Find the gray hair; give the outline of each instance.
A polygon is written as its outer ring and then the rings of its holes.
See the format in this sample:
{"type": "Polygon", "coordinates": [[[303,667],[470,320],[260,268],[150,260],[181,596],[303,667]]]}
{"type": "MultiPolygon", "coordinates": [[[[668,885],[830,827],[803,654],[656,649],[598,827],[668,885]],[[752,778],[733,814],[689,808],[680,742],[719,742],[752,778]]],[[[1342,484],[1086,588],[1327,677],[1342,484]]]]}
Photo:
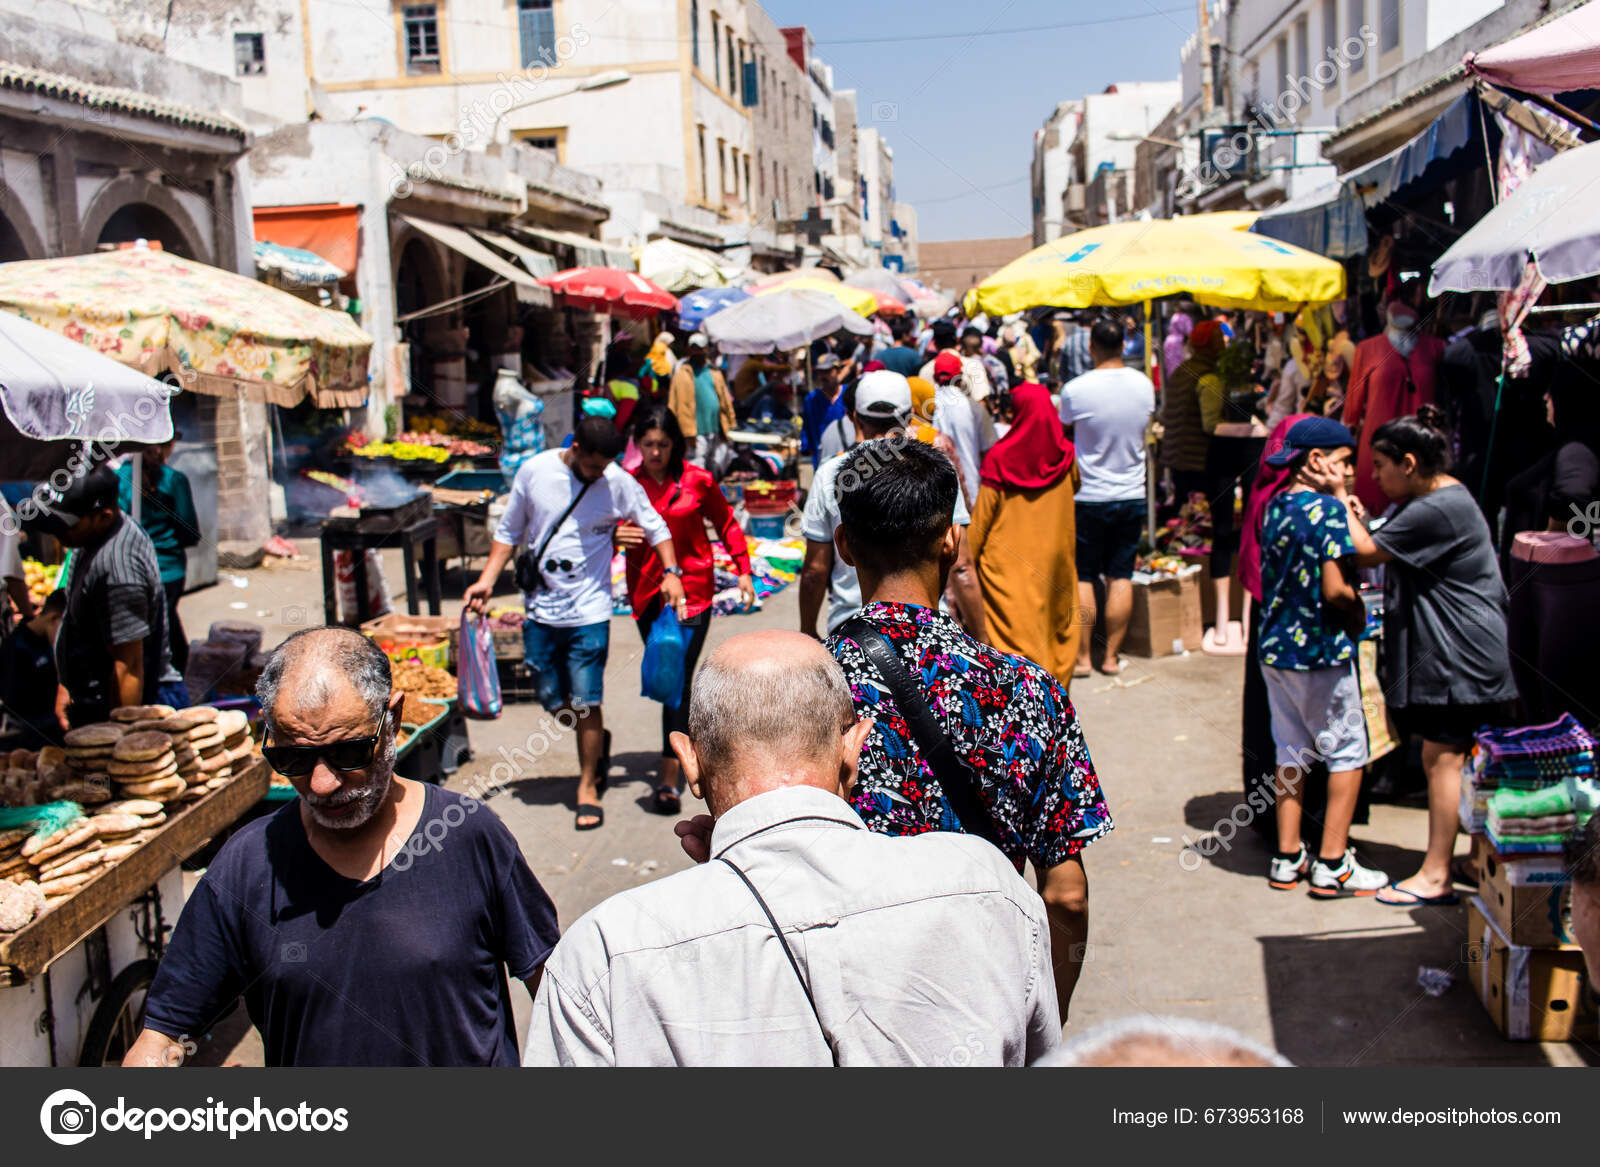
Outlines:
{"type": "Polygon", "coordinates": [[[304,678],[296,693],[299,700],[311,703],[327,700],[330,696],[327,671],[339,674],[366,704],[374,720],[380,716],[392,693],[392,677],[389,659],[371,638],[351,629],[328,626],[307,629],[290,636],[272,651],[257,683],[256,694],[269,732],[275,731],[272,719],[284,675],[302,663],[319,667],[304,678]]]}
{"type": "Polygon", "coordinates": [[[841,730],[855,720],[849,684],[835,659],[818,653],[801,664],[764,660],[729,666],[714,654],[695,676],[689,716],[689,735],[704,768],[712,775],[726,775],[739,752],[752,749],[776,756],[807,760],[827,756],[837,745],[841,730]]]}
{"type": "Polygon", "coordinates": [[[1135,1016],[1101,1025],[1053,1050],[1033,1064],[1044,1067],[1137,1066],[1290,1067],[1294,1064],[1272,1049],[1250,1039],[1235,1030],[1210,1022],[1170,1016],[1135,1016]]]}

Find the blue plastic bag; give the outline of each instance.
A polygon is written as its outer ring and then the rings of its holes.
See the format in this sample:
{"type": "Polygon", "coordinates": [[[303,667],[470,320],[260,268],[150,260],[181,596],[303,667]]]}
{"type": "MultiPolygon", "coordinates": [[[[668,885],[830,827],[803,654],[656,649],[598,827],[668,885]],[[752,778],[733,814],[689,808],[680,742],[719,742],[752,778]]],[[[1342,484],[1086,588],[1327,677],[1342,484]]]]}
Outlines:
{"type": "Polygon", "coordinates": [[[642,695],[662,703],[669,709],[676,709],[681,701],[688,636],[671,608],[665,605],[653,624],[645,646],[642,663],[642,695]]]}
{"type": "Polygon", "coordinates": [[[502,712],[502,698],[495,659],[492,633],[487,624],[487,618],[463,610],[459,629],[458,650],[458,689],[463,711],[472,716],[495,719],[502,712]]]}

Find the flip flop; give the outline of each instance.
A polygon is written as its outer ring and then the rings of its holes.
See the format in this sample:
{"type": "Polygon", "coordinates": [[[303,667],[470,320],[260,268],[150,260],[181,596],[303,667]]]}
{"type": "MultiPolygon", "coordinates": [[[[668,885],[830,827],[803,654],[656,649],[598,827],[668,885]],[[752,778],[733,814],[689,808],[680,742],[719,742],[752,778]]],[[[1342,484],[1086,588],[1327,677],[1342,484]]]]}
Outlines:
{"type": "Polygon", "coordinates": [[[1093,676],[1093,668],[1081,668],[1075,667],[1072,675],[1074,679],[1085,679],[1093,676]]]}
{"type": "Polygon", "coordinates": [[[1451,906],[1459,903],[1459,896],[1453,891],[1435,897],[1424,897],[1392,884],[1378,891],[1376,898],[1377,902],[1396,907],[1439,906],[1451,906]],[[1403,901],[1382,898],[1385,892],[1391,892],[1408,898],[1403,901]]]}
{"type": "Polygon", "coordinates": [[[597,829],[604,824],[604,811],[602,807],[592,804],[578,804],[575,809],[575,829],[579,831],[585,831],[597,829]],[[585,817],[592,817],[597,821],[587,824],[576,821],[585,817]]]}
{"type": "Polygon", "coordinates": [[[656,814],[675,816],[681,812],[681,798],[678,792],[669,787],[661,786],[654,791],[652,809],[656,814]]]}

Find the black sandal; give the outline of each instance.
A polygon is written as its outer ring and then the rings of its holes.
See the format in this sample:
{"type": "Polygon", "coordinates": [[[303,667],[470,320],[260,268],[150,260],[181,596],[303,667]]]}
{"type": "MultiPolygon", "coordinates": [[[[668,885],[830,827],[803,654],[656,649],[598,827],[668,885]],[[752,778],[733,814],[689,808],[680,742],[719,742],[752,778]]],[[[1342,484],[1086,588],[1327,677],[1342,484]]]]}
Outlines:
{"type": "Polygon", "coordinates": [[[604,811],[602,807],[592,804],[578,804],[575,809],[575,830],[580,831],[596,830],[604,824],[604,811]],[[576,821],[580,818],[592,816],[596,821],[586,824],[576,821]]]}
{"type": "Polygon", "coordinates": [[[653,794],[652,811],[657,814],[675,816],[681,813],[681,797],[678,791],[666,786],[661,786],[656,788],[653,794]]]}
{"type": "MultiPolygon", "coordinates": [[[[604,823],[604,809],[596,804],[578,804],[575,808],[575,830],[582,831],[598,829],[604,823]],[[586,825],[578,823],[576,819],[592,815],[597,821],[586,825]]],[[[601,796],[607,791],[612,738],[610,730],[604,730],[603,735],[602,753],[597,768],[596,793],[601,796]]]]}

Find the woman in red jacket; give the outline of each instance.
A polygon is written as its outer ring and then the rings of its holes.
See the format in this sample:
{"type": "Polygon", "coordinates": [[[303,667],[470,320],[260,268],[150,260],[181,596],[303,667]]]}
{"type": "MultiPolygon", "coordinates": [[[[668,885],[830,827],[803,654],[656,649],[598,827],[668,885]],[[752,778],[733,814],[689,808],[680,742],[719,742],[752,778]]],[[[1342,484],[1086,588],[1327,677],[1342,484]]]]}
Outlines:
{"type": "MultiPolygon", "coordinates": [[[[715,586],[712,546],[706,532],[707,522],[715,528],[736,566],[742,602],[748,608],[756,599],[746,541],[730,506],[707,470],[685,463],[686,443],[673,411],[662,404],[642,408],[632,431],[643,462],[633,473],[669,527],[682,573],[682,583],[687,599],[687,644],[682,695],[677,709],[662,708],[662,768],[652,807],[657,813],[674,815],[680,812],[680,768],[669,741],[671,731],[687,732],[693,673],[709,630],[715,586]]],[[[642,637],[646,638],[661,610],[662,567],[644,543],[643,532],[633,523],[618,526],[617,540],[627,549],[627,581],[632,609],[642,637]]]]}

